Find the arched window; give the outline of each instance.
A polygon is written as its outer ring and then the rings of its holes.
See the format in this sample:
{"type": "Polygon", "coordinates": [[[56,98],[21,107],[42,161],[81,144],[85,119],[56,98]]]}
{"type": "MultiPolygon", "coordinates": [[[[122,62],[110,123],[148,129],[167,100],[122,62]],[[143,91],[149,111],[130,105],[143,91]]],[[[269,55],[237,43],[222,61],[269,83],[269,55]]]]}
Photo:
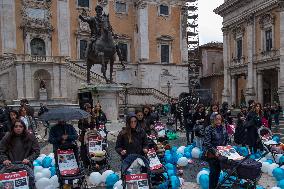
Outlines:
{"type": "Polygon", "coordinates": [[[32,39],[30,44],[31,50],[31,55],[34,55],[45,56],[46,54],[45,42],[41,39],[39,38],[35,38],[33,39],[32,39]]]}

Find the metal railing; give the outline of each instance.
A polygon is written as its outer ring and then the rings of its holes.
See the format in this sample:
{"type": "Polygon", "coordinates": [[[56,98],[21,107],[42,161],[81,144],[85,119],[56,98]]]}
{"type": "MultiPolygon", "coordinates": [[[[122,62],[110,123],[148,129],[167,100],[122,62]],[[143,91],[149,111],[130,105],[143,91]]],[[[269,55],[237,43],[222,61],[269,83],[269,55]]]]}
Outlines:
{"type": "Polygon", "coordinates": [[[15,61],[22,62],[32,62],[41,63],[41,62],[45,63],[49,62],[50,63],[58,63],[62,64],[67,62],[69,58],[68,56],[41,56],[37,55],[23,54],[17,54],[15,60],[15,61]]]}

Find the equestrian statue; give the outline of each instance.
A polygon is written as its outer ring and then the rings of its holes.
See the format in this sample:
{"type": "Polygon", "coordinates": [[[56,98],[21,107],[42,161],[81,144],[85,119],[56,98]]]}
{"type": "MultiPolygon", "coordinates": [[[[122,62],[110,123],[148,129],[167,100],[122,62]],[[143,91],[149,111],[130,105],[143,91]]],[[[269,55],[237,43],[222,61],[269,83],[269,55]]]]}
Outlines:
{"type": "Polygon", "coordinates": [[[88,17],[80,15],[79,14],[79,18],[84,22],[88,22],[91,32],[91,37],[88,43],[86,51],[87,69],[87,83],[90,84],[90,75],[91,67],[95,64],[101,64],[101,71],[107,83],[113,83],[112,75],[115,57],[116,52],[118,56],[123,69],[125,69],[125,64],[124,66],[122,55],[118,45],[115,44],[114,39],[117,36],[113,32],[109,20],[109,15],[103,14],[103,6],[97,5],[95,9],[96,13],[96,17],[88,17]],[[108,79],[106,75],[107,67],[108,62],[110,65],[110,78],[108,79]]]}

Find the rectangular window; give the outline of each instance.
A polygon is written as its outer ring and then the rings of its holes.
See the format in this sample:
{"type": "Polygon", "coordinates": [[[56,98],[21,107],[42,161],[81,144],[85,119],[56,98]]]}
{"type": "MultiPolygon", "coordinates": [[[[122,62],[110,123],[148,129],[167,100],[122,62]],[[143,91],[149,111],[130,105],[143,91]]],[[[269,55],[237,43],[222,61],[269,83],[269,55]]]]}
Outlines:
{"type": "Polygon", "coordinates": [[[169,7],[166,5],[160,5],[160,15],[167,15],[165,16],[169,15],[169,7]]]}
{"type": "Polygon", "coordinates": [[[265,50],[267,51],[271,51],[272,47],[272,29],[268,29],[270,30],[266,30],[265,33],[265,50]]]}
{"type": "Polygon", "coordinates": [[[126,13],[127,9],[126,7],[126,3],[122,2],[116,2],[116,12],[119,13],[126,13]]]}
{"type": "Polygon", "coordinates": [[[169,45],[161,45],[161,62],[164,63],[169,63],[169,56],[170,58],[169,51],[169,45]]]}
{"type": "Polygon", "coordinates": [[[85,59],[86,55],[87,41],[88,40],[80,40],[80,59],[85,59]]]}
{"type": "Polygon", "coordinates": [[[215,73],[216,70],[215,63],[212,63],[212,73],[215,73]]]}
{"type": "Polygon", "coordinates": [[[78,7],[85,7],[89,8],[89,0],[78,0],[78,7]]]}
{"type": "Polygon", "coordinates": [[[242,39],[240,38],[238,39],[237,40],[237,60],[240,61],[242,57],[242,39]]]}
{"type": "Polygon", "coordinates": [[[126,43],[119,43],[118,46],[121,52],[122,60],[124,61],[128,61],[128,47],[126,43]]]}

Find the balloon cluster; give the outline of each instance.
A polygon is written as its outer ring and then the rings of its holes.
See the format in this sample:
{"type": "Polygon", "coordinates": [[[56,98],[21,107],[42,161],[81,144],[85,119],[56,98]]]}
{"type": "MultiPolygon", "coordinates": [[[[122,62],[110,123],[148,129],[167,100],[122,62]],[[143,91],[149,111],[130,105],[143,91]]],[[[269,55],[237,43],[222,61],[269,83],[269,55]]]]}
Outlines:
{"type": "Polygon", "coordinates": [[[113,188],[120,189],[124,188],[122,186],[122,182],[119,178],[118,174],[114,173],[115,172],[111,170],[107,170],[101,174],[98,172],[92,172],[89,177],[89,181],[92,185],[97,186],[106,186],[107,189],[111,189],[113,188]]]}
{"type": "Polygon", "coordinates": [[[37,189],[55,189],[59,187],[58,176],[57,178],[56,171],[54,155],[55,154],[51,153],[48,155],[42,154],[33,162],[35,179],[36,183],[35,182],[37,189]]]}

